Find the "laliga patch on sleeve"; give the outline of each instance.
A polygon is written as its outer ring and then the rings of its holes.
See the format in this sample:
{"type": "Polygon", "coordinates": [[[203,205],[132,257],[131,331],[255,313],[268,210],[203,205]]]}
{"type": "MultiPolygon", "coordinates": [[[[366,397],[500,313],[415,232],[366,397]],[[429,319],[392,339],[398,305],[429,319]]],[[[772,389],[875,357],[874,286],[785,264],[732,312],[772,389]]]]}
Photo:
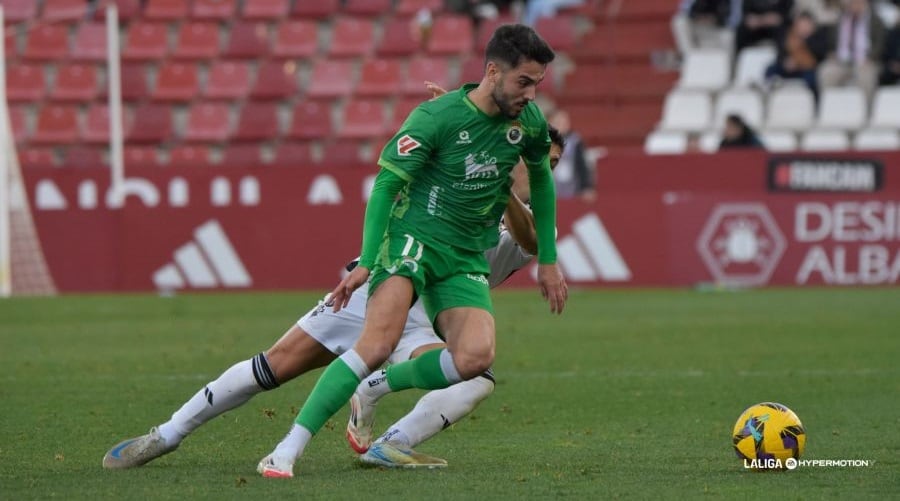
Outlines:
{"type": "Polygon", "coordinates": [[[412,151],[422,145],[417,141],[407,134],[398,139],[397,144],[397,148],[399,156],[409,156],[412,151]]]}

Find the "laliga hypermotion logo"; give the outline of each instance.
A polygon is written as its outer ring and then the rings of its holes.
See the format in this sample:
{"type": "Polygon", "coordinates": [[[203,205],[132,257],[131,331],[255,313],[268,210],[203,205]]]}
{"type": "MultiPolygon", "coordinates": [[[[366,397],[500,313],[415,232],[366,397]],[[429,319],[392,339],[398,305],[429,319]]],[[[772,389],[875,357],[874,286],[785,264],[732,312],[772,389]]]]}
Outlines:
{"type": "Polygon", "coordinates": [[[697,249],[708,269],[717,283],[749,286],[766,284],[784,252],[786,245],[785,239],[767,208],[763,204],[753,203],[738,203],[736,204],[721,204],[716,207],[703,228],[697,242],[697,249]]]}

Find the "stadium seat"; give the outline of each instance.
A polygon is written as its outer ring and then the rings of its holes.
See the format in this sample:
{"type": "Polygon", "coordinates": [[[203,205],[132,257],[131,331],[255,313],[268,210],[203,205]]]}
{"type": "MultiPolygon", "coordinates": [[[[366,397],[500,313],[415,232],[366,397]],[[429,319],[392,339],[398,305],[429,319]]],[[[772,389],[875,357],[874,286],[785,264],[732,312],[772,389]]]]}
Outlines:
{"type": "Polygon", "coordinates": [[[408,19],[402,18],[393,18],[385,21],[382,36],[376,51],[377,55],[383,57],[406,57],[410,56],[418,50],[420,46],[420,41],[413,36],[413,28],[408,19]]]}
{"type": "Polygon", "coordinates": [[[224,167],[257,167],[262,164],[259,144],[253,144],[229,144],[222,150],[220,165],[224,167]]]}
{"type": "Polygon", "coordinates": [[[97,22],[90,23],[82,23],[77,30],[73,43],[71,53],[72,58],[76,60],[87,61],[107,61],[106,27],[103,23],[97,22]]]}
{"type": "Polygon", "coordinates": [[[410,61],[407,68],[407,74],[399,89],[405,94],[423,99],[430,97],[425,88],[424,83],[426,80],[434,82],[446,89],[451,89],[456,86],[456,82],[451,80],[447,58],[437,57],[419,57],[410,61]]]}
{"type": "Polygon", "coordinates": [[[231,141],[264,141],[274,139],[279,136],[279,122],[278,118],[277,105],[270,103],[259,103],[250,101],[245,103],[239,114],[238,123],[236,130],[232,137],[231,141]]]}
{"type": "Polygon", "coordinates": [[[711,124],[712,106],[710,98],[706,92],[691,90],[675,90],[667,95],[664,105],[661,128],[665,130],[700,131],[709,128],[711,124]]]}
{"type": "Polygon", "coordinates": [[[205,166],[209,165],[209,148],[205,145],[182,145],[174,147],[168,152],[168,165],[174,167],[182,167],[205,166]]]}
{"type": "Polygon", "coordinates": [[[196,65],[189,63],[166,62],[161,66],[157,75],[156,87],[152,96],[154,100],[163,101],[188,101],[194,98],[197,92],[198,80],[197,69],[196,65]]]}
{"type": "Polygon", "coordinates": [[[443,0],[399,0],[395,6],[395,16],[402,17],[409,17],[414,15],[422,9],[427,9],[433,13],[439,13],[443,7],[443,0]]]}
{"type": "Polygon", "coordinates": [[[3,36],[4,44],[4,51],[7,61],[11,61],[17,59],[19,54],[18,41],[16,36],[3,36]]]}
{"type": "Polygon", "coordinates": [[[73,63],[58,65],[54,88],[51,91],[50,96],[53,100],[60,101],[90,101],[96,98],[99,94],[97,72],[94,65],[90,65],[73,63]]]}
{"type": "Polygon", "coordinates": [[[7,67],[6,80],[6,95],[8,100],[13,102],[28,101],[39,101],[44,97],[46,90],[46,84],[43,66],[38,64],[17,63],[7,67]]]}
{"type": "Polygon", "coordinates": [[[318,39],[317,26],[314,21],[306,20],[286,20],[277,26],[274,43],[272,51],[273,56],[285,58],[311,58],[318,52],[318,39]]]}
{"type": "Polygon", "coordinates": [[[765,70],[776,60],[776,51],[774,47],[763,45],[761,46],[752,46],[744,48],[739,54],[737,60],[733,86],[741,88],[757,85],[761,85],[765,79],[765,70]]]}
{"type": "Polygon", "coordinates": [[[169,105],[153,104],[141,104],[134,110],[133,119],[130,126],[126,130],[126,141],[129,143],[153,143],[157,144],[169,140],[172,136],[173,131],[172,120],[172,113],[169,105]]]}
{"type": "Polygon", "coordinates": [[[329,57],[358,57],[370,54],[374,46],[374,24],[370,19],[341,17],[332,22],[332,28],[330,44],[328,51],[329,57]]]}
{"type": "Polygon", "coordinates": [[[13,105],[8,107],[11,128],[14,142],[18,144],[26,141],[30,135],[30,131],[28,130],[25,107],[13,105]]]}
{"type": "Polygon", "coordinates": [[[477,59],[483,60],[482,56],[487,45],[495,30],[501,25],[516,22],[512,17],[502,15],[494,19],[483,19],[478,24],[475,39],[474,54],[477,59]]]}
{"type": "Polygon", "coordinates": [[[178,21],[188,17],[188,0],[147,0],[144,8],[143,15],[147,20],[170,21],[178,21]]]}
{"type": "Polygon", "coordinates": [[[650,155],[671,154],[679,154],[683,153],[687,150],[688,142],[687,134],[683,132],[669,131],[658,131],[651,132],[647,137],[644,144],[644,152],[650,155]]]}
{"type": "Polygon", "coordinates": [[[351,93],[355,87],[353,77],[353,67],[351,61],[341,60],[319,60],[313,65],[309,83],[307,87],[307,97],[312,98],[335,98],[345,96],[351,93]]]}
{"type": "Polygon", "coordinates": [[[336,137],[342,139],[364,139],[384,136],[388,134],[386,117],[383,100],[351,100],[343,107],[343,124],[336,137]]]}
{"type": "Polygon", "coordinates": [[[6,24],[17,24],[23,22],[30,21],[37,17],[39,0],[4,0],[3,3],[4,16],[6,24]]]}
{"type": "Polygon", "coordinates": [[[875,128],[887,128],[900,129],[900,84],[893,86],[884,86],[877,89],[873,99],[872,114],[869,126],[875,128]]]}
{"type": "Polygon", "coordinates": [[[465,83],[471,83],[478,82],[482,79],[484,72],[484,62],[483,57],[477,56],[473,56],[466,59],[462,64],[460,70],[460,82],[465,83]]]}
{"type": "Polygon", "coordinates": [[[309,143],[289,142],[283,142],[275,148],[271,164],[293,167],[303,167],[310,163],[312,158],[311,149],[309,143]]]}
{"type": "Polygon", "coordinates": [[[293,7],[291,11],[291,16],[296,17],[319,19],[325,19],[340,11],[340,0],[317,0],[315,1],[299,1],[293,2],[293,7]]]}
{"type": "Polygon", "coordinates": [[[385,97],[392,96],[400,86],[401,80],[401,65],[398,59],[368,59],[363,63],[360,74],[360,80],[356,91],[356,95],[367,97],[385,97]]]}
{"type": "Polygon", "coordinates": [[[226,21],[232,18],[236,13],[236,0],[192,0],[191,7],[191,17],[195,19],[226,21]]]}
{"type": "Polygon", "coordinates": [[[540,34],[555,51],[566,52],[574,48],[576,44],[575,29],[575,24],[572,16],[565,14],[559,14],[553,17],[543,17],[538,19],[534,27],[538,34],[540,34]]]}
{"type": "Polygon", "coordinates": [[[212,64],[209,70],[203,96],[208,99],[241,99],[247,96],[250,89],[250,69],[249,64],[242,61],[224,61],[220,60],[212,64]]]}
{"type": "Polygon", "coordinates": [[[853,130],[860,129],[865,125],[867,118],[867,102],[865,92],[859,87],[841,87],[839,88],[826,88],[821,91],[817,127],[821,129],[830,129],[853,130]]]}
{"type": "Polygon", "coordinates": [[[231,125],[229,105],[223,103],[201,102],[191,106],[188,114],[184,137],[185,141],[198,142],[222,142],[228,138],[231,130],[231,125]]]}
{"type": "MultiPolygon", "coordinates": [[[[103,144],[108,142],[110,137],[109,109],[107,105],[103,104],[95,104],[90,107],[87,112],[81,134],[81,140],[86,143],[93,144],[103,144]]],[[[127,126],[122,128],[127,131],[127,126]]]]}
{"type": "Polygon", "coordinates": [[[253,99],[284,99],[292,97],[296,95],[298,90],[297,69],[297,65],[292,61],[268,61],[261,64],[257,72],[256,81],[250,94],[253,99]]]}
{"type": "Polygon", "coordinates": [[[672,0],[643,0],[641,1],[626,1],[617,3],[614,12],[610,9],[606,12],[615,20],[621,22],[633,22],[636,24],[649,21],[666,21],[670,19],[673,14],[676,7],[673,4],[672,0]]]}
{"type": "Polygon", "coordinates": [[[758,93],[749,89],[731,89],[723,92],[717,97],[715,105],[715,111],[713,117],[713,127],[719,129],[724,128],[726,116],[730,114],[736,114],[742,117],[752,128],[757,129],[763,125],[763,107],[762,100],[758,93]]]}
{"type": "Polygon", "coordinates": [[[67,26],[42,24],[34,27],[28,31],[26,41],[25,49],[23,53],[23,58],[31,60],[58,60],[66,58],[69,50],[67,26]]]}
{"type": "Polygon", "coordinates": [[[260,21],[276,21],[286,18],[289,10],[289,0],[244,0],[243,5],[242,16],[244,19],[260,21]]]}
{"type": "Polygon", "coordinates": [[[392,0],[345,0],[341,13],[352,15],[366,17],[374,17],[391,11],[392,4],[392,0]]]}
{"type": "Polygon", "coordinates": [[[46,148],[27,148],[19,151],[19,160],[22,166],[28,168],[40,168],[53,167],[57,165],[56,157],[52,149],[46,148]]]}
{"type": "Polygon", "coordinates": [[[696,142],[698,150],[704,153],[715,153],[719,151],[723,134],[716,130],[707,130],[699,135],[696,142]]]}
{"type": "MultiPolygon", "coordinates": [[[[147,78],[146,71],[142,63],[131,63],[123,62],[120,68],[121,86],[121,93],[123,100],[129,101],[144,100],[148,95],[147,78]]],[[[103,98],[107,96],[108,87],[103,85],[101,91],[103,98]]]]}
{"type": "Polygon", "coordinates": [[[729,53],[723,49],[696,49],[685,54],[681,76],[677,86],[682,89],[696,90],[717,91],[727,86],[730,81],[731,70],[729,53]]]}
{"type": "Polygon", "coordinates": [[[123,161],[126,167],[134,167],[141,168],[156,167],[160,165],[157,148],[154,146],[143,146],[125,145],[123,152],[123,161]]]}
{"type": "Polygon", "coordinates": [[[313,139],[318,140],[328,138],[332,133],[332,125],[331,108],[329,104],[323,102],[311,101],[302,101],[297,103],[293,110],[291,125],[289,132],[289,136],[294,139],[309,140],[313,139]]]}
{"type": "Polygon", "coordinates": [[[473,29],[471,17],[466,16],[444,14],[434,19],[427,49],[431,55],[469,55],[473,50],[473,29]]]}
{"type": "Polygon", "coordinates": [[[796,133],[786,130],[762,130],[759,135],[761,141],[767,150],[773,152],[791,152],[798,150],[798,143],[796,133]]]}
{"type": "Polygon", "coordinates": [[[66,144],[74,142],[78,136],[78,126],[77,107],[68,105],[55,105],[51,104],[42,106],[38,113],[35,131],[29,141],[34,144],[66,144]]]}
{"type": "Polygon", "coordinates": [[[83,0],[43,0],[42,19],[47,22],[71,22],[78,21],[84,18],[87,12],[88,3],[83,0]]]}
{"type": "Polygon", "coordinates": [[[324,166],[339,168],[359,165],[363,160],[361,149],[363,145],[361,141],[350,139],[331,141],[330,143],[323,144],[321,157],[317,163],[324,166]]]}
{"type": "Polygon", "coordinates": [[[844,131],[838,130],[813,129],[804,133],[801,139],[801,150],[806,151],[844,151],[849,149],[850,143],[847,135],[844,131]]]}
{"type": "Polygon", "coordinates": [[[767,106],[768,114],[766,122],[766,129],[780,129],[794,131],[805,130],[813,126],[815,111],[815,100],[810,90],[804,85],[788,85],[777,89],[769,93],[767,106]]]}
{"type": "Polygon", "coordinates": [[[109,164],[104,158],[103,150],[101,148],[84,145],[72,145],[65,148],[62,165],[66,167],[79,168],[91,168],[109,164]]]}
{"type": "Polygon", "coordinates": [[[428,98],[427,94],[417,97],[408,97],[397,100],[394,105],[393,110],[390,130],[394,131],[399,129],[410,113],[420,104],[428,98]]]}
{"type": "Polygon", "coordinates": [[[571,51],[571,55],[578,61],[604,62],[611,58],[620,63],[637,63],[646,64],[650,59],[653,53],[674,48],[674,43],[670,26],[668,21],[662,22],[605,24],[601,27],[588,32],[580,39],[578,45],[571,51]]]}
{"type": "Polygon", "coordinates": [[[178,33],[175,48],[172,55],[178,59],[211,59],[216,57],[219,52],[219,29],[217,23],[209,21],[192,21],[181,23],[178,33]]]}
{"type": "Polygon", "coordinates": [[[128,60],[154,61],[164,59],[168,52],[167,27],[164,23],[136,21],[128,27],[127,38],[122,55],[123,59],[128,60]]]}
{"type": "Polygon", "coordinates": [[[881,151],[896,150],[900,149],[900,134],[896,128],[890,129],[865,129],[858,132],[853,139],[853,148],[857,150],[871,151],[872,150],[881,151]]]}
{"type": "Polygon", "coordinates": [[[236,21],[232,23],[227,47],[224,53],[224,57],[235,58],[260,58],[269,54],[270,50],[269,37],[268,29],[266,24],[261,22],[241,21],[236,21]]]}
{"type": "Polygon", "coordinates": [[[96,4],[97,6],[94,12],[94,19],[101,21],[105,21],[106,17],[106,9],[108,5],[115,5],[117,9],[117,14],[120,24],[129,22],[133,19],[140,17],[142,4],[143,0],[99,0],[96,4]]]}

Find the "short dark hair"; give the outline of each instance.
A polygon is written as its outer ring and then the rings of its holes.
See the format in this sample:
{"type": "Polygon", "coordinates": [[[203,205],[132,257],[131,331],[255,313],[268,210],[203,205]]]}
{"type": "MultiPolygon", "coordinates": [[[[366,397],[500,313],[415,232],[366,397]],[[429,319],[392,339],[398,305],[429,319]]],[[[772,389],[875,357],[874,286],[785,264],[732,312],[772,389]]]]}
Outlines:
{"type": "Polygon", "coordinates": [[[520,24],[508,24],[497,27],[487,45],[485,53],[485,64],[490,61],[505,63],[509,66],[515,68],[525,60],[531,60],[543,65],[550,63],[554,60],[555,54],[548,44],[530,27],[520,24]]]}
{"type": "Polygon", "coordinates": [[[561,151],[565,149],[566,143],[565,139],[562,135],[559,130],[551,125],[548,125],[548,131],[551,143],[555,144],[559,147],[561,151]]]}

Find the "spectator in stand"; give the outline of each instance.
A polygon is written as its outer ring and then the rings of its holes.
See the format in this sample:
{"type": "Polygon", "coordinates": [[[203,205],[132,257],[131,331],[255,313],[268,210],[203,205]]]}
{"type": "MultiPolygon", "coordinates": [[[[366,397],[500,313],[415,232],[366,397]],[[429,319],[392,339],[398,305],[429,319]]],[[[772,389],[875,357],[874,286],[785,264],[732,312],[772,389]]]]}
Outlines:
{"type": "Polygon", "coordinates": [[[882,62],[883,64],[879,83],[882,85],[896,85],[900,84],[900,21],[898,21],[888,34],[884,48],[884,52],[882,62]]]}
{"type": "Polygon", "coordinates": [[[818,75],[820,88],[848,85],[859,85],[869,96],[873,93],[878,81],[879,64],[885,43],[886,30],[880,18],[872,10],[868,0],[843,0],[843,9],[837,24],[832,31],[828,59],[821,64],[818,75]]]}
{"type": "Polygon", "coordinates": [[[564,138],[566,147],[553,173],[555,182],[557,199],[572,198],[581,198],[586,201],[593,201],[595,197],[594,167],[588,162],[585,146],[579,134],[572,129],[569,115],[565,110],[557,109],[550,114],[547,122],[558,130],[564,138]]]}
{"type": "Polygon", "coordinates": [[[741,0],[682,0],[677,12],[672,19],[671,26],[678,50],[682,54],[699,47],[709,47],[722,48],[731,52],[734,44],[734,34],[740,20],[741,8],[741,0]]]}
{"type": "Polygon", "coordinates": [[[522,23],[530,26],[534,26],[538,19],[542,17],[552,17],[556,15],[557,11],[561,9],[582,6],[586,2],[583,0],[528,0],[525,6],[522,23]]]}
{"type": "Polygon", "coordinates": [[[788,27],[790,23],[790,17],[793,7],[793,0],[743,0],[742,9],[742,17],[736,33],[736,53],[746,47],[769,41],[774,42],[788,27]]]}
{"type": "Polygon", "coordinates": [[[831,25],[835,25],[841,13],[841,0],[795,0],[795,13],[809,12],[820,26],[831,25]]]}
{"type": "Polygon", "coordinates": [[[766,79],[770,84],[776,77],[787,79],[802,79],[818,99],[817,68],[827,55],[828,47],[828,30],[817,27],[815,19],[810,12],[801,12],[794,19],[790,29],[778,41],[778,54],[775,62],[766,69],[766,79]]]}
{"type": "Polygon", "coordinates": [[[723,137],[719,146],[719,150],[738,148],[764,149],[765,147],[754,130],[746,123],[742,117],[736,114],[729,114],[726,118],[725,128],[723,132],[723,137]]]}

